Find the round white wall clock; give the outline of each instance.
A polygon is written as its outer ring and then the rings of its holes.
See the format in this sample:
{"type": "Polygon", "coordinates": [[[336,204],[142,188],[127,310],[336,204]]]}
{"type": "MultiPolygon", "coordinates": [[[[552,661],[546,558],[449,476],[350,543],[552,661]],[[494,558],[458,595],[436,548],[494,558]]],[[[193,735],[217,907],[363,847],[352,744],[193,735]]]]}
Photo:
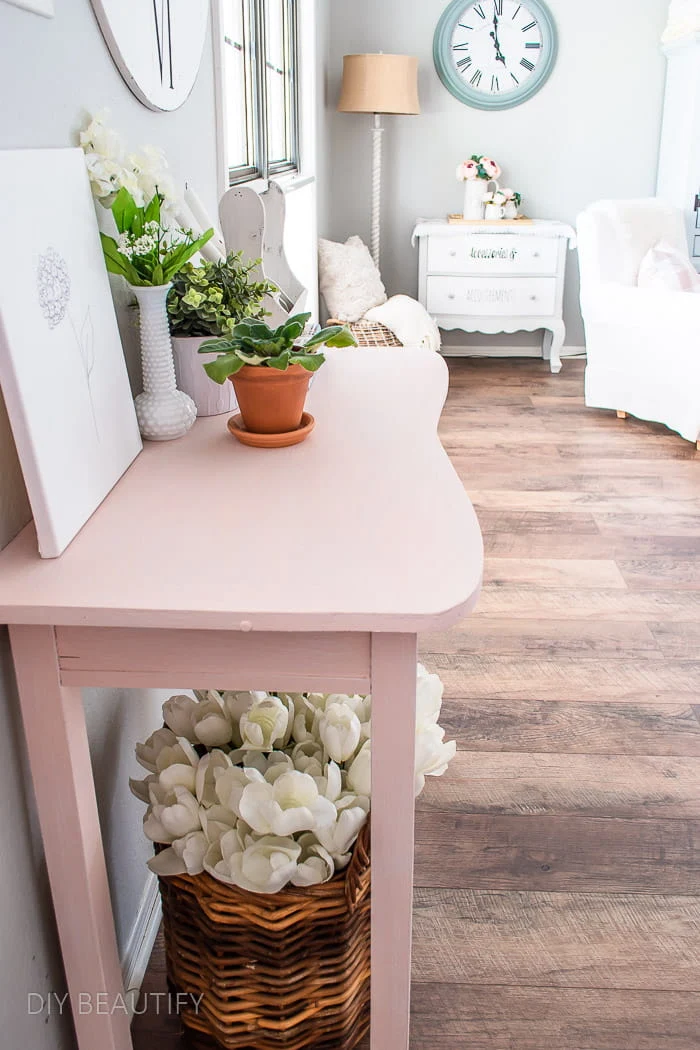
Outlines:
{"type": "Polygon", "coordinates": [[[545,3],[540,0],[452,0],[441,17],[435,33],[433,50],[436,69],[443,84],[457,99],[473,107],[490,110],[504,109],[519,105],[533,96],[544,84],[554,66],[557,50],[557,39],[554,21],[545,3]]]}
{"type": "Polygon", "coordinates": [[[206,33],[209,7],[208,0],[91,0],[101,30],[113,59],[123,78],[136,97],[150,109],[168,111],[176,109],[184,103],[193,88],[199,70],[206,33]]]}

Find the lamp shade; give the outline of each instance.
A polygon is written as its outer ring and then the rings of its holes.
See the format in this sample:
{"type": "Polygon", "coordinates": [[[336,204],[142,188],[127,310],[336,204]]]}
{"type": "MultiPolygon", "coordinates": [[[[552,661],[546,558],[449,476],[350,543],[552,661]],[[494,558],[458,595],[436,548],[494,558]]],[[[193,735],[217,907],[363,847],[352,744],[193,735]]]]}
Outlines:
{"type": "Polygon", "coordinates": [[[417,81],[418,59],[411,56],[387,54],[357,54],[344,56],[342,88],[338,110],[344,112],[399,114],[420,114],[417,81]]]}

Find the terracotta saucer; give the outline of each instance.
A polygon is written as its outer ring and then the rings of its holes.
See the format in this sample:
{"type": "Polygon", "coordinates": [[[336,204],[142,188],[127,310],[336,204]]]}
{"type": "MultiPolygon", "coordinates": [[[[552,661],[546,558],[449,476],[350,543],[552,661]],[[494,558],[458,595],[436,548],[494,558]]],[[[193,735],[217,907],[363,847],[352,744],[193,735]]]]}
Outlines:
{"type": "Polygon", "coordinates": [[[236,414],[228,419],[227,426],[231,434],[240,442],[249,446],[265,448],[277,448],[290,446],[303,442],[315,427],[315,419],[309,412],[303,412],[301,424],[297,429],[288,432],[273,434],[260,434],[247,430],[243,424],[241,414],[236,414]]]}

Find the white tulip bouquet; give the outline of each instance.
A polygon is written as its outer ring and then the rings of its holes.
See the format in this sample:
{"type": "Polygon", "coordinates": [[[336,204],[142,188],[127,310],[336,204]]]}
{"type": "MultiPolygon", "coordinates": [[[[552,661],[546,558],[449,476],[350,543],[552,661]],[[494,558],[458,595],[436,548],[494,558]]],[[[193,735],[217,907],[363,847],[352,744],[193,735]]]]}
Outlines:
{"type": "MultiPolygon", "coordinates": [[[[349,863],[352,847],[369,814],[371,789],[371,697],[328,694],[209,691],[171,697],[162,705],[165,725],[136,747],[136,759],[150,774],[143,780],[130,780],[131,791],[148,806],[143,822],[146,837],[166,847],[149,861],[149,868],[161,876],[207,872],[218,880],[257,893],[277,893],[287,885],[308,886],[328,881],[349,863]]],[[[415,793],[423,791],[426,775],[442,775],[455,752],[456,743],[444,741],[445,732],[438,724],[444,689],[439,678],[418,664],[417,683],[415,793]]]]}

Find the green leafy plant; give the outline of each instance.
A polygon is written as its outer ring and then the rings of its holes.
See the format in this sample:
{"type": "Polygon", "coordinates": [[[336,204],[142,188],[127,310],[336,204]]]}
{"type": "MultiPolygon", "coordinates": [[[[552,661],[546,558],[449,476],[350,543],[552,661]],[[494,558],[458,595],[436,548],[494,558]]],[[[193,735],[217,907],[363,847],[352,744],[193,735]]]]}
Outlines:
{"type": "Polygon", "coordinates": [[[205,261],[199,266],[189,262],[173,277],[173,287],[168,295],[167,306],[172,335],[183,337],[220,336],[231,334],[236,325],[245,318],[259,320],[268,314],[262,304],[264,297],[277,291],[276,285],[267,280],[255,280],[251,275],[261,260],[243,262],[243,251],[238,251],[219,261],[205,261]]]}
{"type": "Polygon", "coordinates": [[[357,342],[348,327],[339,325],[324,328],[305,341],[301,341],[305,327],[312,315],[307,313],[291,317],[284,324],[273,330],[268,325],[253,318],[247,318],[235,326],[230,336],[205,341],[199,349],[200,353],[218,352],[219,356],[213,361],[204,364],[205,371],[216,383],[223,384],[230,375],[234,375],[246,365],[273,368],[285,372],[289,366],[297,364],[311,372],[318,370],[325,361],[325,357],[319,350],[320,346],[339,347],[357,346],[357,342]]]}
{"type": "Polygon", "coordinates": [[[133,286],[151,286],[167,284],[188,261],[213,235],[213,229],[208,230],[198,238],[194,238],[192,231],[164,227],[161,218],[162,196],[157,192],[146,206],[138,207],[129,191],[122,187],[116,195],[111,205],[111,209],[118,232],[117,239],[104,233],[100,234],[107,270],[124,277],[133,286]]]}

